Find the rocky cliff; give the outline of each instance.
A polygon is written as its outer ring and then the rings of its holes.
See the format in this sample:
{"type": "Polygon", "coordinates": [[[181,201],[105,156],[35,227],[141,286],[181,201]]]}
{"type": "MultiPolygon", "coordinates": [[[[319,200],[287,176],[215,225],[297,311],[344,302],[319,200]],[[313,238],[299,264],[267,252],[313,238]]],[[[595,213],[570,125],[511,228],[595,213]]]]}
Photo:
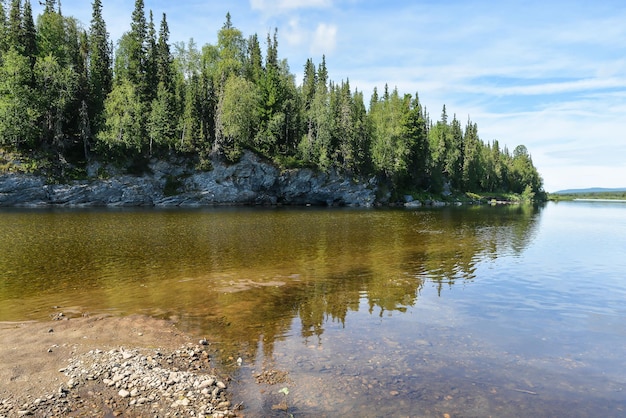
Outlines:
{"type": "MultiPolygon", "coordinates": [[[[204,172],[186,169],[183,165],[172,164],[161,161],[152,161],[149,166],[151,173],[140,176],[114,175],[107,179],[92,178],[88,180],[75,181],[67,184],[47,184],[44,177],[21,174],[0,174],[0,206],[31,207],[59,206],[76,207],[101,206],[186,206],[283,204],[287,205],[372,206],[376,198],[377,186],[376,179],[357,181],[335,172],[321,173],[308,169],[298,169],[282,171],[250,152],[246,152],[238,163],[229,165],[215,161],[212,170],[204,172]]],[[[90,172],[98,171],[92,166],[90,172]]]]}

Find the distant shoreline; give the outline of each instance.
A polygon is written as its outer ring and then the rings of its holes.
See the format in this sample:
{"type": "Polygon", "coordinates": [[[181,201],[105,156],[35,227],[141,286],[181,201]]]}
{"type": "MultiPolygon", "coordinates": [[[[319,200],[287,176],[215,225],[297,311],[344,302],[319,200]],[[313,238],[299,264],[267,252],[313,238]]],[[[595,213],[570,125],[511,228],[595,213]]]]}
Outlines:
{"type": "Polygon", "coordinates": [[[575,201],[594,202],[611,202],[622,203],[626,203],[626,200],[622,199],[615,199],[595,198],[576,198],[571,200],[575,201]]]}

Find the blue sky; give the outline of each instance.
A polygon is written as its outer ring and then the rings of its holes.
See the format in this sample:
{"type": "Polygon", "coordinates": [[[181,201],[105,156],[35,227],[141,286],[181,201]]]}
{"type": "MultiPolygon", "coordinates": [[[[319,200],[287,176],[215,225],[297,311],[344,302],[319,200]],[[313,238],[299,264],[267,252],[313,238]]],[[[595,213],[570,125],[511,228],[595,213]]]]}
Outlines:
{"type": "MultiPolygon", "coordinates": [[[[325,53],[331,79],[338,82],[349,78],[351,86],[364,92],[367,102],[374,86],[397,88],[401,94],[418,92],[432,119],[437,120],[445,103],[450,118],[454,113],[464,126],[468,117],[477,123],[482,141],[497,140],[512,151],[519,144],[526,144],[541,175],[547,191],[587,187],[626,187],[626,16],[626,1],[498,1],[296,0],[186,1],[144,0],[146,11],[153,10],[157,25],[164,11],[167,15],[172,42],[194,40],[199,45],[214,43],[227,13],[231,13],[233,23],[246,37],[256,32],[262,40],[277,27],[279,57],[287,59],[300,84],[303,65],[310,56],[317,64],[325,53]]],[[[134,0],[102,0],[104,18],[113,41],[129,29],[134,0]]],[[[63,15],[76,17],[88,28],[91,18],[91,0],[62,0],[63,15]]],[[[31,0],[35,15],[41,11],[37,1],[31,0]]]]}

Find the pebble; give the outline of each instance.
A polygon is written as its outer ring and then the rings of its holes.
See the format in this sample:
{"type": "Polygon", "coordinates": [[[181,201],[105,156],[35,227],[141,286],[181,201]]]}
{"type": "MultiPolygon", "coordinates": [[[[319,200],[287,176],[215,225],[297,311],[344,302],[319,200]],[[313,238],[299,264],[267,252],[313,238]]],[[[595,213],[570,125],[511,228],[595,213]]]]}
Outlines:
{"type": "MultiPolygon", "coordinates": [[[[84,411],[88,401],[79,396],[79,390],[89,391],[93,397],[100,397],[113,411],[113,415],[153,416],[209,416],[232,417],[236,415],[228,396],[226,382],[203,370],[203,365],[210,369],[210,359],[202,344],[195,346],[187,346],[169,353],[158,350],[142,350],[115,349],[107,351],[95,350],[71,359],[68,366],[57,370],[67,376],[68,380],[53,394],[40,395],[35,401],[18,407],[16,402],[10,403],[0,403],[0,417],[11,416],[68,416],[77,411],[84,411]]],[[[93,402],[94,414],[98,414],[97,405],[93,402]]]]}

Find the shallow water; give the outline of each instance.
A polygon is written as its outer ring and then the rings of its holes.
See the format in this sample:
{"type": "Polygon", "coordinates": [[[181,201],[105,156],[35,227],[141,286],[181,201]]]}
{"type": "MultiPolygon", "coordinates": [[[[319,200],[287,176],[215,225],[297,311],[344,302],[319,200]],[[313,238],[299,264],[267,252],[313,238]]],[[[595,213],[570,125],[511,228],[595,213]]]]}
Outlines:
{"type": "Polygon", "coordinates": [[[474,207],[410,210],[242,208],[190,210],[3,210],[0,216],[0,320],[46,319],[60,311],[70,315],[109,312],[116,314],[140,313],[178,319],[181,328],[215,341],[216,357],[233,376],[237,400],[245,403],[247,416],[443,416],[624,416],[626,400],[626,276],[626,204],[615,202],[563,202],[542,207],[474,207]],[[264,371],[281,371],[272,386],[254,379],[264,371]]]}

